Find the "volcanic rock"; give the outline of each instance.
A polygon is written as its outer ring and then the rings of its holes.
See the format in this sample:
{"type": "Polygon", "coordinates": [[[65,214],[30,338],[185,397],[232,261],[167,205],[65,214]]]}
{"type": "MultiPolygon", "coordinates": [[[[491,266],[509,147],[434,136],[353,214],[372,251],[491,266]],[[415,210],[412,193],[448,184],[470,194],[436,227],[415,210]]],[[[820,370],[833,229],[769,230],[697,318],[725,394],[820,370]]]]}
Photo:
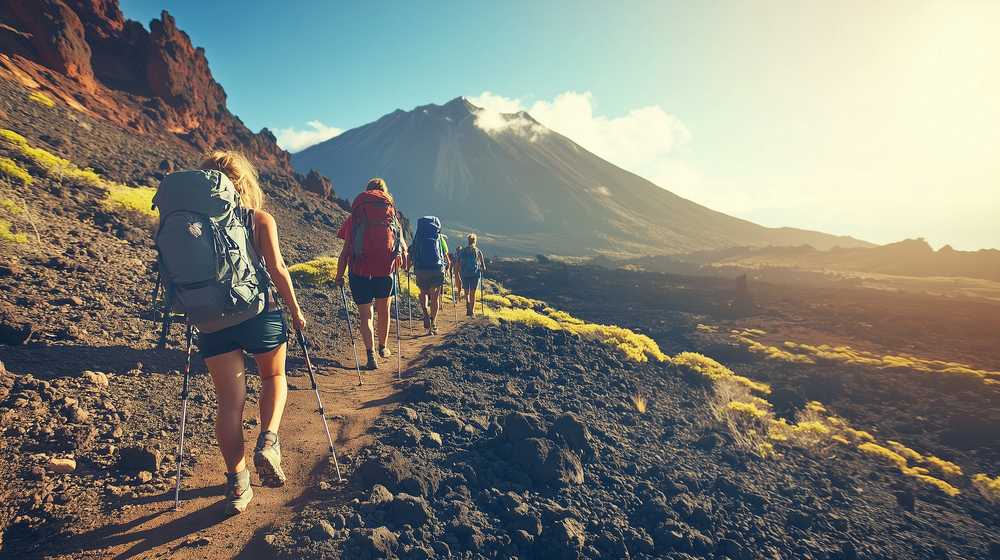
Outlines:
{"type": "Polygon", "coordinates": [[[370,530],[366,529],[358,529],[352,530],[345,544],[343,557],[363,560],[389,558],[394,557],[398,542],[397,535],[384,526],[370,530]]]}
{"type": "Polygon", "coordinates": [[[71,457],[67,458],[51,458],[47,464],[47,468],[52,471],[61,474],[67,474],[76,470],[77,464],[74,458],[71,457]]]}
{"type": "Polygon", "coordinates": [[[334,194],[332,182],[326,177],[314,170],[310,170],[305,179],[301,184],[305,190],[315,193],[325,198],[331,198],[334,194]]]}
{"type": "Polygon", "coordinates": [[[118,469],[123,472],[136,473],[143,471],[157,472],[159,469],[162,458],[160,451],[143,447],[132,446],[123,448],[119,450],[118,469]]]}

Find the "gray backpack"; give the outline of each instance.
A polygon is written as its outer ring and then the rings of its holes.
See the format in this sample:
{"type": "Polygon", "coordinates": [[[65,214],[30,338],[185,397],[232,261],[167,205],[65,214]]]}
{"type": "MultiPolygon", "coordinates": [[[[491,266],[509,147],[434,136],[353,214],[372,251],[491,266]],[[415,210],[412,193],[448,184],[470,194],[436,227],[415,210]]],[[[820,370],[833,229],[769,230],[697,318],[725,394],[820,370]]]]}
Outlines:
{"type": "Polygon", "coordinates": [[[184,314],[200,331],[210,333],[238,324],[261,313],[266,308],[269,279],[251,239],[252,212],[240,207],[239,194],[228,177],[219,171],[192,170],[172,173],[163,179],[153,199],[153,206],[159,209],[160,220],[155,239],[161,278],[164,287],[167,310],[184,314]]]}

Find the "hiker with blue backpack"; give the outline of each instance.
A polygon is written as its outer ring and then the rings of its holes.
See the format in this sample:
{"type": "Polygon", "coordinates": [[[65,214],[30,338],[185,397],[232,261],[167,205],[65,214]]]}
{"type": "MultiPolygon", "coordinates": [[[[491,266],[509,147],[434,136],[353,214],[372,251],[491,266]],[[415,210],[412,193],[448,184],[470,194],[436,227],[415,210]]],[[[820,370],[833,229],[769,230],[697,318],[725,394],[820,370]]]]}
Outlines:
{"type": "Polygon", "coordinates": [[[226,469],[227,514],[243,513],[253,497],[245,456],[243,413],[246,400],[245,352],[253,356],[261,381],[259,408],[261,430],[252,457],[263,486],[280,487],[287,480],[282,469],[278,432],[288,392],[285,375],[288,330],[282,308],[283,303],[300,335],[306,323],[280,250],[275,218],[263,209],[263,196],[254,166],[238,152],[217,151],[206,156],[199,169],[169,174],[161,183],[153,200],[161,218],[155,237],[160,272],[166,300],[165,312],[185,313],[187,324],[187,366],[184,376],[174,507],[178,507],[193,331],[198,330],[198,346],[213,380],[218,404],[215,432],[226,469]]]}
{"type": "Polygon", "coordinates": [[[471,232],[467,237],[468,245],[459,249],[457,263],[459,273],[466,298],[467,316],[473,317],[477,293],[481,288],[482,279],[486,269],[485,259],[477,244],[477,235],[471,232]]]}
{"type": "MultiPolygon", "coordinates": [[[[392,196],[385,181],[380,178],[372,178],[367,184],[365,190],[354,199],[350,216],[341,227],[337,234],[344,242],[339,258],[335,284],[342,289],[344,285],[344,274],[349,270],[349,284],[352,297],[358,308],[361,337],[366,350],[366,369],[373,370],[379,368],[378,357],[387,358],[392,355],[387,345],[389,329],[391,297],[398,293],[398,278],[396,274],[409,257],[392,196]]],[[[398,320],[397,316],[397,353],[398,349],[398,320]]]]}
{"type": "Polygon", "coordinates": [[[437,334],[436,320],[440,306],[441,293],[446,281],[446,275],[450,274],[452,264],[445,236],[441,234],[441,222],[436,216],[425,216],[418,219],[416,231],[410,251],[410,261],[420,293],[419,301],[423,315],[423,324],[427,335],[437,334]]]}

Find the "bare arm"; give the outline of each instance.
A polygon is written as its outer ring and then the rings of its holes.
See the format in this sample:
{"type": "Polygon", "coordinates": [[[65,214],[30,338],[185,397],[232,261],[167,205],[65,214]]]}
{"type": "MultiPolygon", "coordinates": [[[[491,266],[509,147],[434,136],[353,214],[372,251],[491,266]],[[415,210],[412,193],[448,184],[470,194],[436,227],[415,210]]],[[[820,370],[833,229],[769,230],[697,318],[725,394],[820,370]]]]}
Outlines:
{"type": "Polygon", "coordinates": [[[343,242],[341,251],[338,257],[337,271],[335,281],[336,285],[343,285],[343,279],[348,263],[348,246],[346,241],[343,242]]]}
{"type": "Polygon", "coordinates": [[[300,330],[305,327],[305,319],[297,301],[293,285],[289,274],[280,251],[276,222],[270,214],[262,211],[258,211],[254,213],[257,249],[260,256],[264,259],[267,270],[282,300],[289,309],[295,327],[300,330]]]}

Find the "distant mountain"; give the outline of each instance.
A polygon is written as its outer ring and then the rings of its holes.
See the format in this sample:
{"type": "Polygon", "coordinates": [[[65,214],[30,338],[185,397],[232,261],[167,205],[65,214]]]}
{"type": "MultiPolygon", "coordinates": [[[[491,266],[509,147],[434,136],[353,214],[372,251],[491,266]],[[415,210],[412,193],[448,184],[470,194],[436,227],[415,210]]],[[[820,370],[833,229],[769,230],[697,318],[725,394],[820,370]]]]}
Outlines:
{"type": "Polygon", "coordinates": [[[706,251],[683,256],[682,260],[707,264],[727,264],[749,266],[783,266],[809,269],[872,273],[922,277],[959,277],[976,278],[1000,281],[1000,250],[986,249],[975,251],[958,251],[947,245],[936,251],[924,239],[909,239],[876,247],[837,248],[826,251],[807,246],[795,247],[739,248],[717,251],[706,251]]]}
{"type": "Polygon", "coordinates": [[[411,111],[397,110],[369,124],[351,130],[292,156],[292,165],[303,173],[315,168],[332,179],[341,195],[354,196],[371,176],[384,176],[402,209],[411,215],[436,214],[451,232],[477,231],[487,245],[508,253],[533,253],[586,254],[601,251],[625,254],[672,254],[742,245],[812,245],[821,248],[868,245],[856,239],[791,228],[768,228],[717,212],[680,197],[602,159],[536,121],[526,112],[499,115],[476,107],[461,97],[442,105],[423,105],[411,111]]]}

